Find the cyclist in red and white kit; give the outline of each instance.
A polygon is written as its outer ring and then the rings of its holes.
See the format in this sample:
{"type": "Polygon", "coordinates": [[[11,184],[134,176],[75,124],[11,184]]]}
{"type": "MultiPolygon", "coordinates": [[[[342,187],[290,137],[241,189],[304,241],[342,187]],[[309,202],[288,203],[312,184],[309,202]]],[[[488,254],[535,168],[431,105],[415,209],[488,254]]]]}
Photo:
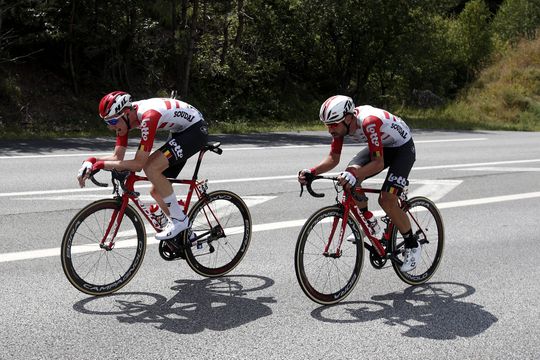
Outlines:
{"type": "Polygon", "coordinates": [[[168,221],[163,230],[155,235],[156,240],[170,240],[189,227],[189,220],[178,203],[171,184],[166,178],[176,178],[189,158],[198,152],[207,143],[208,133],[208,127],[201,113],[194,107],[184,102],[175,99],[165,98],[154,98],[133,102],[130,94],[120,91],[114,91],[104,96],[101,100],[99,106],[99,114],[111,130],[116,131],[116,144],[113,155],[99,158],[91,157],[84,161],[77,178],[81,187],[85,187],[85,182],[93,170],[108,169],[139,171],[143,170],[153,186],[150,193],[168,217],[168,221]],[[134,129],[140,129],[141,137],[139,146],[134,158],[129,160],[124,159],[128,143],[128,132],[134,129]],[[156,131],[170,131],[169,137],[165,144],[152,153],[156,131]]]}
{"type": "MultiPolygon", "coordinates": [[[[301,170],[298,177],[299,183],[305,183],[305,173],[316,175],[329,171],[339,164],[344,138],[347,134],[360,143],[367,143],[367,147],[363,148],[349,163],[345,171],[341,172],[338,178],[342,186],[349,188],[362,181],[379,173],[385,168],[389,168],[379,199],[379,204],[399,230],[403,236],[405,244],[405,251],[404,262],[400,270],[407,272],[415,268],[421,256],[421,247],[411,229],[411,225],[408,218],[398,205],[398,197],[408,184],[408,176],[416,158],[414,144],[409,127],[402,119],[384,110],[367,105],[355,107],[352,99],[346,96],[339,95],[331,97],[324,102],[320,109],[320,119],[326,126],[333,138],[329,155],[313,168],[301,170]]],[[[368,210],[367,201],[357,203],[359,209],[365,214],[368,210]]]]}

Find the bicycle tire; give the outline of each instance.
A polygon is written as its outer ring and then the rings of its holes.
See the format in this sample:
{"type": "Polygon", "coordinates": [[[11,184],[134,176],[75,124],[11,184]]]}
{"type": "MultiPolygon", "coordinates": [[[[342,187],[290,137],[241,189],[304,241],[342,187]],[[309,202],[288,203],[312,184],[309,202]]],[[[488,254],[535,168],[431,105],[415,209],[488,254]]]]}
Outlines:
{"type": "Polygon", "coordinates": [[[338,223],[331,242],[330,254],[338,242],[341,225],[343,221],[343,210],[341,206],[333,205],[321,209],[314,213],[305,223],[299,234],[295,250],[295,271],[299,285],[308,298],[321,305],[329,305],[337,303],[349,295],[354,288],[359,279],[363,263],[363,233],[354,217],[349,215],[341,249],[341,257],[327,257],[323,253],[333,226],[333,219],[338,219],[338,223]],[[348,241],[347,238],[353,233],[355,241],[348,241]]]}
{"type": "Polygon", "coordinates": [[[243,200],[235,193],[223,190],[219,190],[204,195],[193,207],[188,214],[191,226],[191,231],[199,237],[193,245],[188,239],[189,231],[184,235],[184,244],[190,244],[185,247],[185,254],[188,265],[197,273],[206,277],[217,277],[227,274],[237,266],[245,255],[251,241],[252,223],[250,212],[243,200]]]}
{"type": "Polygon", "coordinates": [[[77,213],[69,224],[64,234],[61,247],[61,259],[63,271],[71,284],[80,291],[86,294],[96,296],[111,294],[124,286],[134,277],[142,263],[146,248],[146,233],[142,219],[136,210],[130,205],[126,207],[123,219],[117,234],[114,247],[110,250],[101,249],[99,244],[106,230],[114,210],[120,208],[120,203],[114,199],[104,199],[89,204],[77,213]]]}
{"type": "MultiPolygon", "coordinates": [[[[435,204],[427,198],[423,197],[414,197],[406,202],[408,208],[406,212],[411,222],[413,233],[419,232],[420,240],[422,247],[422,252],[421,259],[416,268],[408,272],[402,272],[398,263],[393,261],[392,263],[394,270],[400,279],[406,283],[412,285],[419,285],[428,281],[435,273],[442,259],[444,247],[444,228],[441,214],[435,204]]],[[[392,244],[392,248],[398,259],[403,260],[403,253],[404,245],[403,240],[396,227],[394,227],[391,240],[392,244]]]]}

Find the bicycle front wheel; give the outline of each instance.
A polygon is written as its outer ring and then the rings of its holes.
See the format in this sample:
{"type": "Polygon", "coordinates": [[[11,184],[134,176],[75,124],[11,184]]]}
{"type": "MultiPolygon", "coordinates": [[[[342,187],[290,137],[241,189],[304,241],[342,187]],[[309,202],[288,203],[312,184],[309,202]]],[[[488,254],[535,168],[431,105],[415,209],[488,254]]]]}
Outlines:
{"type": "MultiPolygon", "coordinates": [[[[408,272],[401,271],[399,263],[393,262],[393,268],[400,279],[406,283],[412,285],[417,285],[422,284],[429,280],[435,273],[441,261],[444,247],[444,229],[441,215],[435,204],[430,200],[424,197],[415,197],[407,201],[408,209],[405,209],[411,223],[413,233],[418,235],[418,240],[422,247],[421,258],[415,269],[408,272]]],[[[392,248],[398,259],[403,261],[404,245],[403,239],[395,226],[392,236],[392,248]]]]}
{"type": "Polygon", "coordinates": [[[103,249],[100,244],[110,223],[113,213],[120,208],[119,201],[112,199],[103,199],[90,204],[77,213],[66,229],[61,246],[61,255],[62,267],[67,278],[72,285],[83,293],[96,296],[111,294],[124,286],[133,278],[140,266],[144,257],[146,246],[146,234],[141,217],[133,207],[127,206],[115,239],[113,249],[103,249]]]}
{"type": "Polygon", "coordinates": [[[343,222],[343,211],[341,207],[336,205],[323,208],[313,214],[305,223],[298,237],[295,252],[295,271],[300,286],[305,294],[314,302],[324,305],[334,304],[345,298],[353,289],[359,279],[363,261],[363,234],[357,222],[353,217],[349,216],[343,234],[340,251],[336,250],[340,239],[343,222]],[[324,251],[328,245],[328,251],[324,251]]]}
{"type": "Polygon", "coordinates": [[[184,244],[191,244],[185,247],[186,262],[194,271],[203,276],[210,277],[215,277],[223,275],[234,269],[240,262],[244,256],[250,243],[252,230],[252,222],[249,210],[243,200],[237,195],[229,191],[220,190],[207,194],[197,202],[188,214],[190,220],[192,235],[196,238],[193,242],[187,239],[188,230],[184,238],[184,244]]]}

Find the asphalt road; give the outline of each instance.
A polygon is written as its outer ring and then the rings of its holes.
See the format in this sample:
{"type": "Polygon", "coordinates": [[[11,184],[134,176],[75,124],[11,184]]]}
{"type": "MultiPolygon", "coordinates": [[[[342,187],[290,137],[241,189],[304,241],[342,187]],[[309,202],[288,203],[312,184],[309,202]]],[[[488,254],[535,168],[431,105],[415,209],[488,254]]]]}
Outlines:
{"type": "MultiPolygon", "coordinates": [[[[312,302],[299,290],[294,271],[294,248],[301,222],[317,209],[334,201],[331,195],[321,199],[298,197],[299,187],[295,179],[297,170],[315,165],[328,151],[330,138],[326,133],[311,132],[245,136],[214,136],[210,139],[223,141],[224,155],[207,154],[200,175],[210,179],[210,189],[227,189],[239,193],[249,205],[255,227],[251,245],[242,263],[227,277],[211,280],[195,275],[183,261],[165,262],[159,257],[156,245],[149,245],[143,264],[133,281],[112,297],[93,298],[78,292],[63,276],[58,250],[66,225],[78,210],[93,200],[110,196],[110,191],[90,186],[80,191],[74,178],[82,160],[92,153],[108,153],[113,147],[114,139],[65,139],[52,141],[12,142],[0,141],[0,359],[91,359],[102,358],[149,359],[156,358],[241,359],[404,358],[427,359],[540,359],[539,243],[540,155],[540,133],[504,132],[455,132],[415,131],[417,161],[411,175],[410,195],[426,195],[434,199],[442,211],[446,233],[446,246],[442,264],[428,284],[413,288],[400,281],[391,268],[375,270],[365,261],[360,281],[349,297],[337,306],[322,307],[312,302]]],[[[350,144],[345,146],[340,170],[360,147],[350,144]]],[[[381,174],[368,183],[380,184],[381,174]]],[[[379,209],[374,198],[370,208],[379,209]]],[[[191,163],[183,174],[191,172],[191,163]]]]}

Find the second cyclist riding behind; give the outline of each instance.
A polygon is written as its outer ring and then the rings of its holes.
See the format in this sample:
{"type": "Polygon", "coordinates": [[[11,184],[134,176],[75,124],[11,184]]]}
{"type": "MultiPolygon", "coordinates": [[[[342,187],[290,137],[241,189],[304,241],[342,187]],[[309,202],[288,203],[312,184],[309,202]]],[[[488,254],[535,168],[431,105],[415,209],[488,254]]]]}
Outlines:
{"type": "MultiPolygon", "coordinates": [[[[305,175],[309,173],[315,175],[324,173],[334,168],[339,164],[345,136],[350,136],[360,143],[367,143],[367,147],[358,152],[338,178],[341,185],[348,189],[368,178],[376,175],[384,169],[389,168],[388,173],[381,189],[381,193],[378,200],[380,205],[402,234],[405,242],[405,259],[401,268],[402,271],[410,271],[415,268],[420,258],[422,249],[411,229],[410,221],[398,204],[398,197],[408,184],[408,176],[416,158],[415,148],[410,129],[401,118],[392,114],[385,110],[366,105],[355,107],[353,101],[349,96],[337,95],[329,98],[322,104],[319,115],[320,119],[326,126],[332,138],[330,153],[317,165],[311,168],[300,170],[297,180],[302,184],[306,183],[305,175]]],[[[368,221],[372,215],[368,208],[367,197],[364,201],[355,200],[358,207],[368,221]]],[[[376,219],[371,219],[370,226],[376,231],[376,219]]]]}

